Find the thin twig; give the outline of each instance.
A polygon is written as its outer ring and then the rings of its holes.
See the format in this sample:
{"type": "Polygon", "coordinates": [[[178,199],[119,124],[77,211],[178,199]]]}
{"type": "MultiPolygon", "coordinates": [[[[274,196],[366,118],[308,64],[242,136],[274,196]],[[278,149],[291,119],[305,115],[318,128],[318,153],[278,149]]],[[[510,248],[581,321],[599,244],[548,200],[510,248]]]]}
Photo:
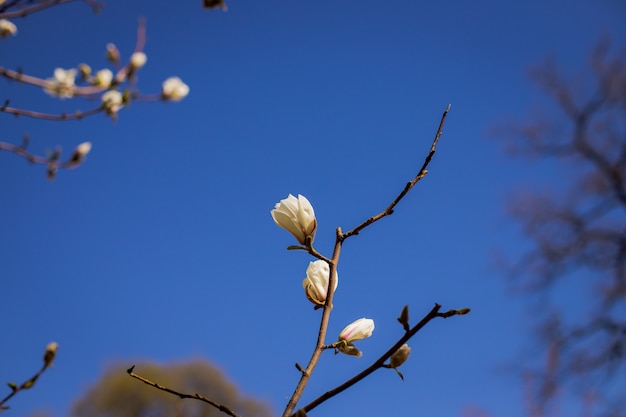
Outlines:
{"type": "Polygon", "coordinates": [[[0,111],[18,116],[22,116],[46,120],[57,121],[80,120],[86,117],[103,112],[106,108],[101,105],[86,111],[81,111],[79,110],[74,113],[65,113],[55,114],[45,113],[11,107],[5,106],[0,106],[0,111]]]}
{"type": "MultiPolygon", "coordinates": [[[[0,17],[7,19],[22,17],[55,6],[75,1],[77,0],[46,0],[38,3],[30,7],[27,7],[16,11],[10,12],[6,12],[0,13],[0,17]]],[[[89,5],[93,8],[97,8],[102,7],[104,3],[99,2],[90,0],[83,0],[83,2],[89,5]]]]}
{"type": "Polygon", "coordinates": [[[368,226],[384,217],[392,214],[395,207],[414,186],[419,181],[428,173],[427,168],[431,161],[436,151],[436,147],[440,138],[446,117],[450,109],[451,105],[448,105],[442,116],[437,132],[428,154],[421,168],[416,176],[406,184],[404,188],[401,192],[385,210],[375,216],[371,217],[353,229],[341,235],[341,239],[344,240],[351,236],[356,235],[363,229],[368,226]]]}
{"type": "Polygon", "coordinates": [[[42,164],[44,165],[48,164],[49,160],[48,158],[30,153],[24,145],[17,146],[4,142],[0,142],[0,150],[10,152],[22,157],[28,161],[32,163],[42,164]]]}
{"type": "Polygon", "coordinates": [[[159,384],[151,381],[133,372],[135,366],[133,365],[126,371],[130,376],[143,382],[148,385],[171,394],[177,396],[181,399],[195,399],[206,403],[216,408],[220,411],[232,417],[241,417],[229,408],[223,405],[217,403],[199,394],[185,394],[166,387],[159,384]]]}

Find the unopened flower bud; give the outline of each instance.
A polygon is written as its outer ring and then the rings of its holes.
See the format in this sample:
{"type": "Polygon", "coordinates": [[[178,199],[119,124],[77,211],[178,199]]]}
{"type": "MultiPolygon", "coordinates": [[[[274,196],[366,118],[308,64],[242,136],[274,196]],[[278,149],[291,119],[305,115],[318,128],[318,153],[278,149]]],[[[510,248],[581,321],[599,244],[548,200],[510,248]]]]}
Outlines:
{"type": "Polygon", "coordinates": [[[111,70],[106,68],[101,70],[96,73],[94,83],[95,81],[95,85],[102,87],[107,88],[110,86],[113,79],[113,74],[111,70]]]}
{"type": "Polygon", "coordinates": [[[411,349],[408,344],[404,344],[390,357],[390,367],[395,369],[403,364],[408,359],[411,349]]]}
{"type": "Polygon", "coordinates": [[[91,67],[87,64],[82,63],[78,65],[78,70],[82,79],[88,79],[90,76],[92,72],[92,71],[91,67]]]}
{"type": "Polygon", "coordinates": [[[372,319],[361,318],[348,325],[347,327],[343,329],[339,336],[339,341],[336,348],[339,351],[346,354],[360,357],[361,353],[353,344],[352,342],[364,339],[370,337],[375,327],[372,319]]]}
{"type": "Polygon", "coordinates": [[[124,105],[124,99],[122,93],[116,90],[109,90],[102,95],[102,105],[105,110],[107,114],[114,117],[117,113],[124,105]]]}
{"type": "Polygon", "coordinates": [[[91,142],[83,142],[77,146],[72,155],[64,167],[68,169],[74,168],[78,166],[84,162],[86,156],[90,151],[92,146],[91,142]]]}
{"type": "Polygon", "coordinates": [[[44,365],[47,367],[51,366],[54,359],[56,355],[58,348],[58,344],[55,342],[50,342],[47,346],[43,357],[44,365]]]}
{"type": "MultiPolygon", "coordinates": [[[[317,260],[309,264],[306,271],[306,277],[302,283],[307,298],[313,303],[319,306],[323,306],[325,304],[329,282],[329,277],[330,269],[328,263],[322,260],[317,260]]],[[[338,284],[338,277],[335,273],[334,289],[336,289],[338,284]]]]}
{"type": "Polygon", "coordinates": [[[116,46],[112,43],[108,43],[106,46],[106,59],[113,63],[114,64],[118,64],[120,61],[120,55],[119,51],[116,46]]]}
{"type": "Polygon", "coordinates": [[[61,68],[55,68],[53,78],[46,79],[46,86],[44,87],[44,91],[49,94],[63,99],[73,97],[75,90],[75,78],[77,74],[77,69],[70,69],[66,70],[61,68]]]}
{"type": "Polygon", "coordinates": [[[16,34],[17,32],[17,26],[13,23],[10,21],[6,19],[0,19],[0,37],[4,38],[8,36],[12,36],[16,34]]]}
{"type": "Polygon", "coordinates": [[[132,69],[135,70],[140,68],[144,66],[147,60],[147,55],[143,52],[139,51],[132,54],[130,60],[130,64],[132,69]]]}
{"type": "Polygon", "coordinates": [[[305,245],[308,238],[312,242],[315,235],[317,225],[314,210],[311,204],[304,196],[300,195],[297,198],[290,194],[285,198],[275,205],[275,209],[271,210],[271,214],[276,224],[291,233],[297,239],[300,244],[305,245]]]}
{"type": "Polygon", "coordinates": [[[362,318],[357,320],[345,327],[342,331],[339,336],[339,340],[343,340],[347,342],[352,342],[364,339],[370,337],[375,327],[373,319],[362,318]]]}
{"type": "Polygon", "coordinates": [[[163,100],[179,101],[186,97],[189,93],[189,87],[178,77],[170,77],[163,82],[162,87],[162,91],[161,95],[163,100]]]}

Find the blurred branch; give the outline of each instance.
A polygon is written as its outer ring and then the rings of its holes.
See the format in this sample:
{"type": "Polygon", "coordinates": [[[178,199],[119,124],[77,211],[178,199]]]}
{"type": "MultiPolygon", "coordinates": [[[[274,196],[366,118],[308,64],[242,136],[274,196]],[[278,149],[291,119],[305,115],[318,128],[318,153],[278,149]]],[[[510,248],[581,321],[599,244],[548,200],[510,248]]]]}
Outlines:
{"type": "MultiPolygon", "coordinates": [[[[78,0],[44,0],[31,6],[21,6],[22,1],[16,0],[17,1],[12,1],[0,6],[0,18],[10,19],[11,18],[23,17],[36,12],[44,10],[51,7],[67,3],[73,2],[78,0]],[[18,10],[10,12],[5,11],[12,7],[22,7],[18,10]]],[[[102,7],[104,6],[104,3],[91,0],[80,0],[91,7],[96,12],[102,7]]]]}
{"type": "MultiPolygon", "coordinates": [[[[598,43],[591,55],[589,84],[580,78],[568,79],[551,62],[532,71],[533,80],[546,94],[557,112],[541,111],[535,119],[515,127],[513,139],[519,154],[554,160],[567,168],[561,173],[563,180],[555,184],[558,192],[552,190],[542,193],[532,192],[520,196],[510,204],[510,213],[522,226],[524,234],[533,246],[519,257],[511,275],[522,283],[522,291],[550,296],[550,290],[568,290],[569,280],[584,279],[573,283],[577,288],[580,283],[585,294],[584,302],[579,308],[586,309],[584,319],[571,319],[569,306],[555,298],[554,309],[542,308],[533,316],[542,322],[541,341],[555,359],[546,372],[536,372],[544,380],[537,396],[541,403],[548,403],[555,394],[553,387],[579,383],[597,388],[591,379],[600,375],[609,376],[626,364],[626,324],[622,319],[626,301],[626,179],[626,50],[623,46],[615,55],[609,55],[609,42],[605,40],[598,43]],[[562,310],[564,314],[549,317],[562,310]]],[[[626,391],[622,389],[616,394],[622,396],[626,391]]]]}
{"type": "Polygon", "coordinates": [[[74,113],[65,113],[55,114],[43,113],[29,110],[10,107],[6,105],[0,106],[0,111],[18,116],[23,116],[45,120],[58,121],[81,120],[85,117],[100,113],[105,111],[105,107],[101,105],[95,108],[85,111],[78,110],[74,113]]]}
{"type": "Polygon", "coordinates": [[[177,396],[181,399],[195,399],[208,404],[216,408],[220,411],[232,417],[240,417],[229,408],[223,405],[217,403],[197,393],[195,394],[187,394],[179,392],[151,381],[133,372],[135,366],[133,365],[126,371],[130,376],[143,382],[144,383],[160,390],[177,396]]]}
{"type": "Polygon", "coordinates": [[[47,166],[47,176],[50,180],[54,179],[59,169],[72,169],[77,167],[83,163],[87,154],[91,149],[91,142],[84,142],[77,146],[73,152],[67,160],[61,162],[61,147],[57,146],[54,151],[47,156],[42,156],[36,155],[28,151],[29,139],[28,135],[24,135],[22,144],[18,146],[4,142],[0,142],[0,151],[6,151],[26,159],[28,162],[47,166]]]}

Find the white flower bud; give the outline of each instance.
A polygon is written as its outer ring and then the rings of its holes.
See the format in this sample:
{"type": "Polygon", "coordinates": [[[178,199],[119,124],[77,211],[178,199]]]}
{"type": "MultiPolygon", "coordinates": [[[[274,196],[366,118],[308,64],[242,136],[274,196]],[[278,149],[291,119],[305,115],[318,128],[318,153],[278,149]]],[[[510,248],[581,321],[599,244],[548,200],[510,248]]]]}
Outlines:
{"type": "Polygon", "coordinates": [[[359,357],[361,356],[360,350],[355,347],[352,342],[364,339],[370,337],[374,329],[374,321],[371,319],[361,318],[348,325],[340,334],[338,343],[336,349],[342,353],[359,357]]]}
{"type": "Polygon", "coordinates": [[[271,214],[276,224],[291,233],[297,239],[300,244],[306,244],[307,238],[312,242],[315,235],[317,225],[314,210],[311,204],[304,196],[300,195],[297,198],[290,194],[285,198],[275,205],[275,209],[271,210],[271,214]]]}
{"type": "Polygon", "coordinates": [[[119,91],[115,90],[109,90],[103,94],[101,99],[103,104],[103,106],[107,113],[108,114],[113,116],[123,107],[124,103],[123,95],[119,91]]]}
{"type": "Polygon", "coordinates": [[[371,336],[373,331],[375,327],[373,319],[362,318],[357,320],[345,327],[339,336],[339,340],[349,342],[349,343],[367,338],[371,336]]]}
{"type": "Polygon", "coordinates": [[[51,95],[64,99],[73,97],[75,90],[75,78],[77,74],[77,69],[70,69],[66,70],[61,68],[57,68],[56,67],[53,78],[48,78],[46,87],[44,87],[44,91],[51,95]]]}
{"type": "Polygon", "coordinates": [[[178,77],[170,77],[163,82],[162,87],[162,98],[165,100],[180,101],[188,95],[189,91],[189,87],[178,77]]]}
{"type": "Polygon", "coordinates": [[[97,72],[95,76],[95,85],[102,87],[107,88],[110,86],[113,79],[113,74],[111,70],[106,68],[97,72]]]}
{"type": "Polygon", "coordinates": [[[17,32],[17,26],[13,23],[10,21],[6,19],[0,19],[0,37],[4,38],[8,36],[12,36],[16,34],[17,32]]]}
{"type": "MultiPolygon", "coordinates": [[[[328,263],[322,260],[317,260],[309,264],[306,271],[306,277],[302,283],[307,298],[313,303],[322,307],[325,304],[329,282],[329,275],[330,269],[328,263]]],[[[337,287],[338,283],[338,277],[335,273],[334,291],[337,287]]]]}
{"type": "Polygon", "coordinates": [[[131,67],[136,70],[144,66],[147,60],[147,55],[143,52],[136,52],[131,55],[130,62],[131,67]]]}

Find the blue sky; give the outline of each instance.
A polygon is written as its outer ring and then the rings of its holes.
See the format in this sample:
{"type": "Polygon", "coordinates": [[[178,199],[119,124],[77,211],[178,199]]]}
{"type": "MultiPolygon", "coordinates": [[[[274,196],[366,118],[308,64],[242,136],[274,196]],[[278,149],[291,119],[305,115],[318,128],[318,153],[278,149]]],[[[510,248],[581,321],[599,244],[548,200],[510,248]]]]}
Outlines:
{"type": "MultiPolygon", "coordinates": [[[[318,216],[317,250],[330,255],[337,225],[347,230],[384,208],[421,166],[445,106],[453,104],[430,173],[398,207],[395,214],[346,242],[339,266],[340,281],[330,325],[329,339],[355,318],[368,317],[377,321],[373,337],[361,343],[362,359],[325,354],[303,398],[303,404],[361,370],[402,335],[395,320],[404,304],[409,304],[414,322],[437,302],[448,308],[472,307],[471,315],[433,322],[412,340],[412,358],[403,366],[404,383],[393,372],[380,372],[320,407],[310,415],[400,415],[457,416],[474,403],[498,416],[523,417],[521,380],[500,369],[533,346],[528,337],[532,322],[522,301],[505,289],[503,272],[492,266],[495,249],[517,254],[527,245],[505,213],[505,203],[516,188],[558,187],[566,178],[554,165],[509,159],[486,133],[502,121],[525,116],[542,98],[526,76],[530,66],[552,55],[570,72],[582,69],[591,48],[603,34],[623,44],[626,7],[621,1],[393,1],[299,2],[295,1],[230,1],[228,13],[202,10],[200,2],[110,2],[97,17],[83,4],[68,4],[17,20],[18,36],[0,41],[0,65],[47,78],[55,67],[70,68],[84,61],[96,69],[105,67],[104,46],[113,41],[126,58],[133,50],[138,16],[147,18],[147,65],[139,72],[139,86],[145,93],[158,92],[163,79],[176,74],[192,88],[189,96],[180,103],[135,103],[121,110],[116,124],[100,115],[77,122],[57,123],[2,115],[2,141],[16,143],[27,130],[33,152],[61,144],[68,150],[88,139],[94,146],[85,165],[48,183],[43,168],[6,153],[0,154],[0,278],[2,283],[0,379],[22,379],[37,368],[44,346],[53,339],[61,345],[55,367],[41,379],[36,389],[11,400],[12,412],[22,416],[41,409],[68,416],[71,404],[114,362],[132,363],[144,359],[166,363],[200,357],[214,361],[246,393],[264,399],[280,414],[298,379],[293,363],[305,363],[313,349],[319,315],[305,298],[300,284],[311,257],[285,250],[293,238],[273,224],[269,210],[289,193],[306,195],[318,216]]],[[[13,106],[48,111],[90,109],[90,103],[54,100],[36,88],[0,81],[0,100],[10,99],[13,106]]]]}

